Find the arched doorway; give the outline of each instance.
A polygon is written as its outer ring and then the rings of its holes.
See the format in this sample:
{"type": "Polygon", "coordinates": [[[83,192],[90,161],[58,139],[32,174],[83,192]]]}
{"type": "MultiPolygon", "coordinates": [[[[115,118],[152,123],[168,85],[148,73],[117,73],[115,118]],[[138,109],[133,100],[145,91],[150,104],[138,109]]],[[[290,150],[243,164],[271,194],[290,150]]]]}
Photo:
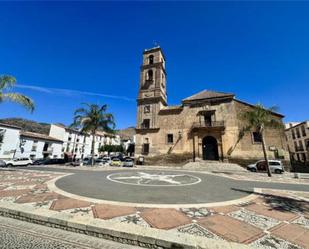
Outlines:
{"type": "Polygon", "coordinates": [[[218,148],[218,144],[216,139],[214,137],[210,136],[205,136],[207,137],[204,137],[202,142],[203,152],[203,160],[219,160],[218,148]]]}

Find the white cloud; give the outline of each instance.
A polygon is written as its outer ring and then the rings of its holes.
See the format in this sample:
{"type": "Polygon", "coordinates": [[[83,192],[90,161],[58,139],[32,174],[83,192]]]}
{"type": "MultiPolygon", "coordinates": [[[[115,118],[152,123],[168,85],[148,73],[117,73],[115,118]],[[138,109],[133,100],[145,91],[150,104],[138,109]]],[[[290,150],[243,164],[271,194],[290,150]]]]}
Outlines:
{"type": "Polygon", "coordinates": [[[88,96],[96,96],[108,98],[117,99],[127,101],[135,101],[135,99],[124,96],[112,95],[100,93],[91,92],[75,90],[71,89],[53,88],[42,87],[38,86],[21,84],[16,84],[17,89],[18,88],[27,89],[44,93],[61,95],[70,96],[75,96],[79,95],[88,96]]]}

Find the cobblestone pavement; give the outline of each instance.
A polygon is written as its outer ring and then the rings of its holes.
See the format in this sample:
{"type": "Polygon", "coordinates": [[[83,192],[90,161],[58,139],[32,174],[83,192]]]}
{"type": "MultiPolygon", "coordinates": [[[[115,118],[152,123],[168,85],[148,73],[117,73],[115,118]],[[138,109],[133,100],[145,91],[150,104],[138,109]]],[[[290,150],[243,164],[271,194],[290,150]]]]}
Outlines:
{"type": "Polygon", "coordinates": [[[79,234],[48,227],[12,219],[4,217],[0,217],[0,249],[5,249],[74,249],[138,249],[139,247],[132,246],[121,244],[114,242],[79,234]]]}
{"type": "MultiPolygon", "coordinates": [[[[256,248],[286,248],[290,249],[309,248],[309,192],[303,192],[288,190],[262,189],[262,193],[256,193],[254,198],[247,202],[232,205],[194,208],[147,208],[131,206],[101,204],[67,197],[51,191],[48,187],[47,181],[66,174],[57,172],[27,171],[22,170],[6,171],[2,170],[0,174],[0,202],[8,203],[12,208],[16,205],[31,207],[38,210],[50,210],[88,219],[101,219],[121,223],[132,224],[133,229],[137,225],[147,229],[155,228],[163,230],[168,230],[202,237],[235,242],[246,244],[256,248]]],[[[48,246],[35,247],[36,243],[40,243],[36,236],[23,233],[15,236],[24,241],[29,241],[30,244],[20,248],[49,248],[48,246]],[[31,236],[26,240],[24,236],[31,236]]],[[[14,236],[3,231],[3,223],[0,219],[1,228],[0,241],[11,241],[14,236]]],[[[51,240],[52,248],[57,248],[58,243],[67,243],[63,240],[58,241],[46,236],[43,240],[51,240]]],[[[58,248],[85,248],[82,243],[77,247],[72,243],[58,248]]],[[[53,236],[50,232],[42,230],[43,234],[53,236]]],[[[8,244],[2,248],[10,248],[8,244]]]]}

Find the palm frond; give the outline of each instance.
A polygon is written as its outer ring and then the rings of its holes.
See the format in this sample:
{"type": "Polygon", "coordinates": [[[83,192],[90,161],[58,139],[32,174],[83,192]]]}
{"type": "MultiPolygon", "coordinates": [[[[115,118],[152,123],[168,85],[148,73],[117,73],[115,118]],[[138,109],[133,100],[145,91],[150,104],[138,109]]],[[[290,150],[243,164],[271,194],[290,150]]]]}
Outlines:
{"type": "Polygon", "coordinates": [[[32,112],[34,111],[34,104],[33,100],[32,100],[28,97],[24,95],[17,93],[6,93],[2,94],[2,99],[5,100],[15,102],[19,104],[20,104],[28,109],[32,112]]]}
{"type": "Polygon", "coordinates": [[[8,75],[4,75],[0,76],[0,91],[13,87],[16,83],[16,81],[15,77],[8,75]]]}
{"type": "Polygon", "coordinates": [[[84,108],[80,108],[76,110],[75,109],[74,115],[81,114],[87,114],[88,110],[87,110],[84,108]]]}
{"type": "Polygon", "coordinates": [[[74,112],[73,125],[77,126],[82,129],[80,130],[83,132],[91,132],[93,135],[96,131],[100,130],[107,131],[111,131],[114,129],[115,125],[114,118],[112,114],[110,113],[106,113],[107,107],[107,105],[103,105],[101,106],[94,104],[83,103],[84,107],[78,109],[74,112]]]}
{"type": "Polygon", "coordinates": [[[255,105],[253,109],[242,114],[241,117],[246,123],[249,128],[250,126],[250,129],[260,130],[262,127],[279,128],[283,125],[281,121],[274,118],[273,113],[277,111],[278,107],[274,106],[269,108],[265,108],[262,104],[259,103],[255,105]]]}

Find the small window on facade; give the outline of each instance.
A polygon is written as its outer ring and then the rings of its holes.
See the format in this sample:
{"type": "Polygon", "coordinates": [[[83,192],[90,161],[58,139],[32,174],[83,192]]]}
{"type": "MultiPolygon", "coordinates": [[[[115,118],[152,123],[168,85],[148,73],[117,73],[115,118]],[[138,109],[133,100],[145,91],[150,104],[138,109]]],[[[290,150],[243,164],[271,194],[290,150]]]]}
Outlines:
{"type": "Polygon", "coordinates": [[[150,119],[144,119],[142,124],[142,128],[146,129],[150,128],[150,119]]]}
{"type": "Polygon", "coordinates": [[[261,143],[262,141],[262,137],[260,133],[258,132],[253,132],[252,134],[253,138],[253,142],[256,143],[261,143]]]}
{"type": "Polygon", "coordinates": [[[150,113],[150,105],[146,105],[145,107],[144,105],[144,113],[150,113]]]}
{"type": "Polygon", "coordinates": [[[294,146],[296,152],[298,148],[297,143],[298,142],[294,141],[294,146]]]}
{"type": "Polygon", "coordinates": [[[173,134],[167,134],[167,143],[173,143],[173,134]]]}
{"type": "Polygon", "coordinates": [[[142,153],[146,155],[149,154],[149,145],[150,144],[147,143],[143,144],[143,146],[142,153]]]}
{"type": "Polygon", "coordinates": [[[302,141],[299,141],[299,148],[302,152],[304,149],[302,141]]]}
{"type": "Polygon", "coordinates": [[[300,132],[299,128],[296,128],[297,139],[298,138],[300,138],[300,132]]]}
{"type": "Polygon", "coordinates": [[[305,126],[302,126],[301,128],[302,132],[302,136],[305,137],[306,135],[306,133],[305,126]]]}
{"type": "Polygon", "coordinates": [[[154,62],[154,56],[152,55],[151,54],[148,58],[149,64],[153,64],[154,62]]]}
{"type": "Polygon", "coordinates": [[[296,137],[295,136],[295,132],[296,131],[292,130],[292,138],[295,139],[296,137]]]}

